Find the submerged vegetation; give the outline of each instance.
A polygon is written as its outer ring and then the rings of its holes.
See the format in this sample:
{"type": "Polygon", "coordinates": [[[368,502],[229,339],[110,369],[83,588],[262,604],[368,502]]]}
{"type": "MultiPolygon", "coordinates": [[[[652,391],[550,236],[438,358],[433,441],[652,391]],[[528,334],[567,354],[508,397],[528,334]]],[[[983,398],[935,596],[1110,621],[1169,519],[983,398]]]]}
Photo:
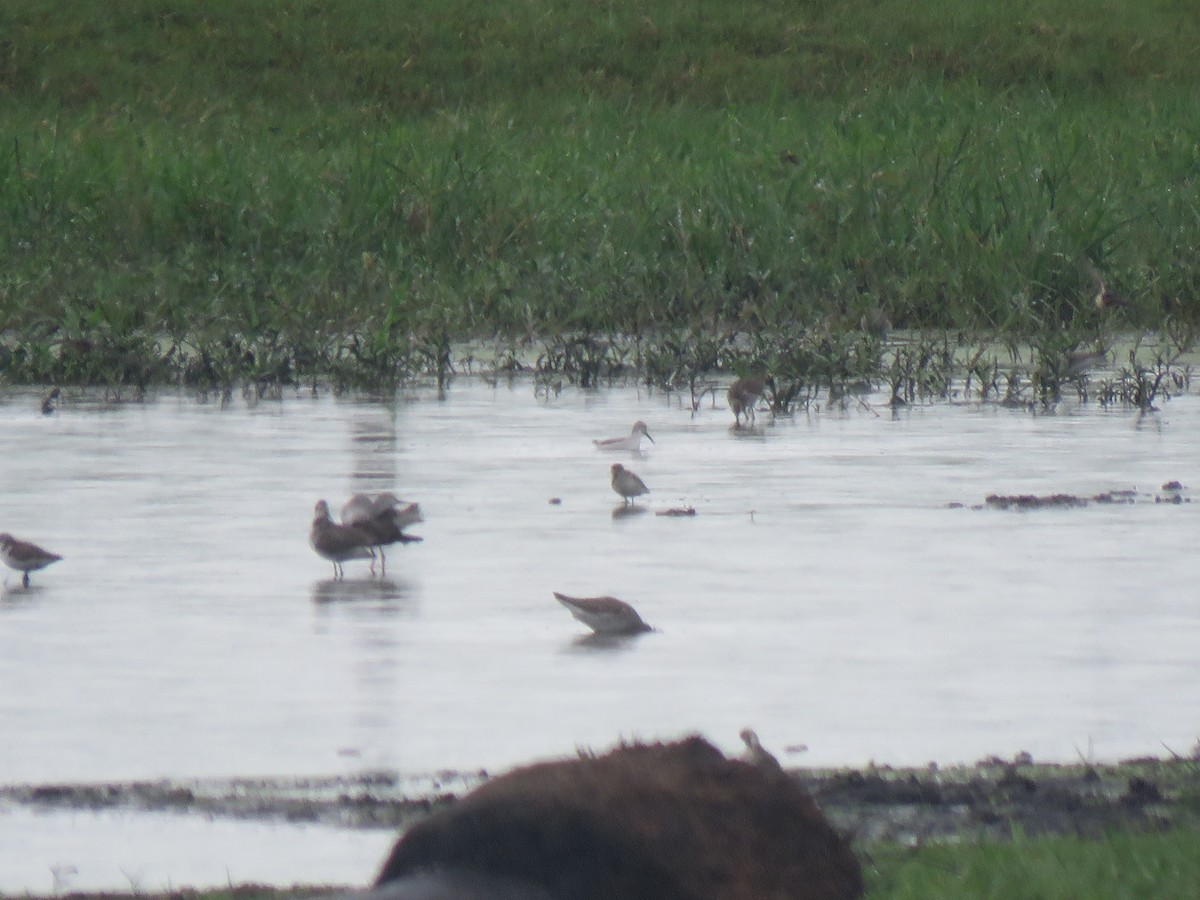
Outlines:
{"type": "Polygon", "coordinates": [[[405,381],[475,369],[534,371],[542,387],[636,377],[702,398],[712,373],[768,368],[777,376],[772,405],[781,412],[867,384],[890,386],[897,402],[942,394],[962,379],[984,399],[1050,402],[1079,375],[1071,361],[1123,333],[1160,335],[1161,359],[1131,358],[1127,374],[1089,396],[1146,406],[1168,389],[1200,322],[1200,121],[1200,20],[1189,4],[1112,0],[1101,16],[1091,0],[1032,0],[1018,5],[850,0],[816,3],[749,2],[438,3],[308,0],[80,3],[13,0],[0,8],[0,251],[0,379],[104,386],[118,392],[171,382],[220,393],[244,386],[263,394],[318,381],[349,390],[386,391],[405,381]],[[978,347],[1034,347],[1031,365],[978,347]]]}

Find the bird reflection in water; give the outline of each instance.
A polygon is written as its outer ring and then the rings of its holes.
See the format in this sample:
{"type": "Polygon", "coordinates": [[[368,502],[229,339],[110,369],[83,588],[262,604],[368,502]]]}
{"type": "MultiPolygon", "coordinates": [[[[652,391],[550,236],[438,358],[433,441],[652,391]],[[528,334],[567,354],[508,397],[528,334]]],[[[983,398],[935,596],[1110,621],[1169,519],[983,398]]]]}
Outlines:
{"type": "Polygon", "coordinates": [[[411,594],[411,587],[406,581],[383,578],[368,578],[351,580],[332,578],[328,578],[312,583],[311,598],[314,603],[321,604],[340,602],[375,602],[388,601],[392,602],[405,600],[411,594]]]}

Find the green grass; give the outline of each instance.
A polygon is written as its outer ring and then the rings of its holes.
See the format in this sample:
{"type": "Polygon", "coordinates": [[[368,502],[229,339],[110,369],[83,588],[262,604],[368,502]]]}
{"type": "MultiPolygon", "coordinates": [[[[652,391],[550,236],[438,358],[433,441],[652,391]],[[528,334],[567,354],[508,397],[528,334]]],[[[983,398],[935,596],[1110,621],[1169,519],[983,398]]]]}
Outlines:
{"type": "MultiPolygon", "coordinates": [[[[863,856],[867,885],[866,900],[1146,900],[1193,900],[1200,880],[1200,858],[1195,851],[1200,833],[1192,829],[1177,829],[1158,834],[1114,833],[1097,840],[1068,837],[1020,837],[1005,843],[935,844],[913,849],[889,845],[871,847],[863,856]]],[[[190,890],[165,894],[136,894],[140,898],[190,898],[194,900],[249,900],[256,897],[279,899],[313,895],[318,889],[302,887],[279,889],[248,886],[200,892],[190,890]]],[[[91,896],[117,900],[121,894],[71,895],[80,899],[91,896]]]]}
{"type": "Polygon", "coordinates": [[[958,845],[932,845],[913,850],[882,846],[870,850],[871,863],[866,866],[869,900],[962,900],[1141,900],[1147,898],[1169,900],[1195,897],[1200,878],[1200,857],[1195,851],[1200,834],[1188,828],[1157,834],[1114,833],[1099,841],[1070,837],[1018,838],[1009,843],[958,845]]]}
{"type": "Polygon", "coordinates": [[[446,348],[463,338],[562,345],[578,335],[646,337],[850,329],[880,313],[900,327],[1031,336],[1068,327],[1088,336],[1112,326],[1091,305],[1095,270],[1135,302],[1119,324],[1143,329],[1200,319],[1200,114],[1200,15],[1189,2],[1047,0],[1010,5],[939,2],[755,2],[417,3],[376,0],[74,3],[15,0],[0,7],[0,254],[0,377],[138,386],[172,379],[208,387],[329,377],[342,386],[377,386],[455,365],[446,348]]]}

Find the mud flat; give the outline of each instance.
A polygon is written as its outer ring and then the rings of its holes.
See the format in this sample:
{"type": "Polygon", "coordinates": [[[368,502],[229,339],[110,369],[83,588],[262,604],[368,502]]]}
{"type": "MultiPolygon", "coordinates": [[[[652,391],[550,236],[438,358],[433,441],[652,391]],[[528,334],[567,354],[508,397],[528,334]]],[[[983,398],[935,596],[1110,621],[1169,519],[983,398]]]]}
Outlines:
{"type": "MultiPolygon", "coordinates": [[[[1012,760],[986,759],[969,766],[905,768],[874,766],[858,769],[789,769],[809,790],[832,821],[862,845],[881,841],[905,844],[1006,838],[1016,829],[1027,835],[1064,834],[1092,837],[1111,829],[1150,830],[1200,825],[1200,758],[1188,757],[1130,759],[1113,764],[1048,764],[1020,756],[1012,760]]],[[[347,777],[274,780],[270,778],[80,784],[13,785],[0,787],[0,800],[45,809],[193,813],[205,816],[294,823],[317,823],[352,828],[401,830],[485,780],[489,773],[452,771],[413,779],[382,771],[347,777]]]]}

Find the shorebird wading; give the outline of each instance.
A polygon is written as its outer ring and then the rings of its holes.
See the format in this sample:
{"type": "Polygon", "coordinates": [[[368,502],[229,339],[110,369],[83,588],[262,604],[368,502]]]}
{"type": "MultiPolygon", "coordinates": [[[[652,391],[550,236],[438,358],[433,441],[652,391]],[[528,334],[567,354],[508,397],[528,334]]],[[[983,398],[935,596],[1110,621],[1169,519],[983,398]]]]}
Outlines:
{"type": "Polygon", "coordinates": [[[0,533],[0,558],[6,566],[23,573],[22,582],[24,587],[28,587],[30,583],[30,572],[42,569],[63,558],[59,555],[48,551],[37,545],[16,539],[9,533],[0,533]]]}
{"type": "Polygon", "coordinates": [[[340,516],[343,525],[353,527],[367,534],[371,540],[370,546],[379,552],[381,563],[381,573],[386,573],[386,560],[383,547],[390,544],[420,542],[422,537],[405,534],[403,528],[424,521],[418,504],[400,500],[390,492],[375,494],[354,494],[341,509],[340,516]]]}
{"type": "Polygon", "coordinates": [[[609,596],[582,598],[571,597],[554,591],[555,598],[572,613],[575,618],[582,622],[598,634],[607,635],[630,635],[652,630],[642,619],[632,606],[616,598],[609,596]]]}
{"type": "Polygon", "coordinates": [[[632,503],[637,496],[649,493],[649,490],[641,478],[631,471],[624,468],[620,463],[611,465],[611,481],[612,489],[624,499],[627,504],[632,503]]]}
{"type": "Polygon", "coordinates": [[[736,379],[727,390],[727,399],[730,409],[735,413],[735,428],[740,428],[742,424],[742,418],[745,414],[748,425],[753,425],[755,418],[755,405],[762,394],[766,384],[766,376],[758,375],[736,379]]]}
{"type": "Polygon", "coordinates": [[[593,444],[600,450],[611,451],[625,451],[636,452],[640,450],[642,436],[655,443],[644,421],[636,421],[627,437],[593,440],[593,444]]]}
{"type": "Polygon", "coordinates": [[[372,536],[357,527],[337,524],[332,520],[328,504],[325,500],[319,500],[315,506],[314,515],[310,531],[310,544],[317,554],[333,563],[335,578],[344,578],[343,562],[354,559],[373,559],[372,536]]]}

